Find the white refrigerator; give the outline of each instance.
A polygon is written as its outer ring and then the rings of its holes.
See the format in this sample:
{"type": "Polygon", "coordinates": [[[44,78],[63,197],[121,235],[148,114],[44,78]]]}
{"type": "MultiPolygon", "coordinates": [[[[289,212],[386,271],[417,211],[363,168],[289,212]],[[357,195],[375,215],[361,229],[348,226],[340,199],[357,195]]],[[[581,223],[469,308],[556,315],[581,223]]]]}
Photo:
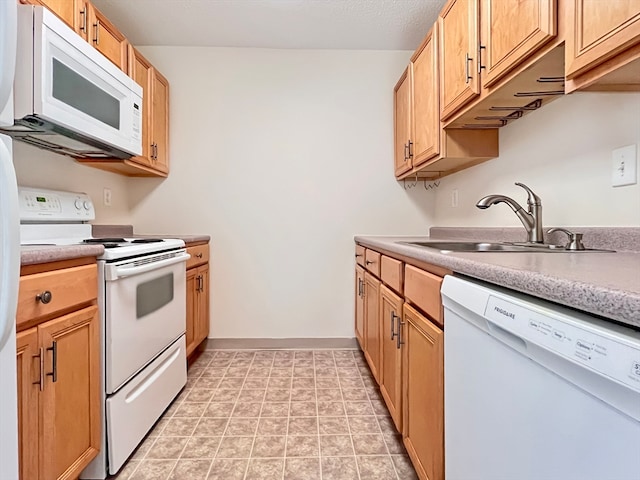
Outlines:
{"type": "MultiPolygon", "coordinates": [[[[12,156],[12,142],[10,138],[0,134],[0,480],[18,480],[17,400],[15,316],[17,303],[20,257],[17,185],[12,156]]],[[[15,0],[0,0],[0,125],[13,125],[13,81],[15,69],[17,29],[15,0]]]]}

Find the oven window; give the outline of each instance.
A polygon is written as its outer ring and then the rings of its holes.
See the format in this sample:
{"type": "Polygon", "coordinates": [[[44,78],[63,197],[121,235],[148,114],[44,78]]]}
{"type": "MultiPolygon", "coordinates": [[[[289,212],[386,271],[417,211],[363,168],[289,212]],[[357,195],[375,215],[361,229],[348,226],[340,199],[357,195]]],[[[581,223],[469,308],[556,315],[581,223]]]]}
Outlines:
{"type": "Polygon", "coordinates": [[[174,275],[171,273],[137,285],[136,306],[136,318],[140,318],[154,312],[172,301],[174,296],[174,275]]]}
{"type": "Polygon", "coordinates": [[[116,129],[120,129],[120,101],[95,85],[90,81],[78,74],[73,70],[54,58],[53,63],[53,97],[116,129]]]}

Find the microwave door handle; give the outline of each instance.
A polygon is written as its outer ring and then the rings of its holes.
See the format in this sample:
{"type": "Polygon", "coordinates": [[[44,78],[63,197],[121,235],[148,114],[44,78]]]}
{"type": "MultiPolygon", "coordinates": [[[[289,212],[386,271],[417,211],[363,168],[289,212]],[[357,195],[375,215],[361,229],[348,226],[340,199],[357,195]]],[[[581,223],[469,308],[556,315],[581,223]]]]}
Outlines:
{"type": "Polygon", "coordinates": [[[185,262],[191,257],[189,254],[185,253],[169,259],[168,259],[150,263],[139,266],[130,267],[128,266],[118,266],[110,265],[106,270],[106,274],[105,276],[107,281],[111,281],[144,273],[175,264],[185,262]]]}

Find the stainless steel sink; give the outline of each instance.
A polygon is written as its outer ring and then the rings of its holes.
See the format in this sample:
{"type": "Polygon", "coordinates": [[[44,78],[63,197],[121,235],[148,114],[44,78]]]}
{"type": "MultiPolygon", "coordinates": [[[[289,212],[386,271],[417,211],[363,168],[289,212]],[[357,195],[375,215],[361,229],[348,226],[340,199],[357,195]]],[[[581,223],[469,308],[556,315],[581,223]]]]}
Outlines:
{"type": "MultiPolygon", "coordinates": [[[[428,241],[424,242],[399,242],[405,244],[439,250],[443,253],[452,252],[539,252],[569,253],[562,245],[539,244],[515,243],[502,242],[504,243],[476,242],[453,242],[428,241]]],[[[588,251],[595,252],[611,252],[608,250],[585,249],[580,251],[584,252],[588,251]]]]}

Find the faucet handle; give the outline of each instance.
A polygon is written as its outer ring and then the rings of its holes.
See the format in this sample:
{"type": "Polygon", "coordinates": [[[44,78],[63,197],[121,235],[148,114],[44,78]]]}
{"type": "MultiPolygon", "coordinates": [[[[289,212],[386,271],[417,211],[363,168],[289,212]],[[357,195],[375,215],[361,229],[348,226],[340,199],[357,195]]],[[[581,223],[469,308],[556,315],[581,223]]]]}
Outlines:
{"type": "Polygon", "coordinates": [[[565,233],[568,237],[568,242],[565,246],[565,249],[574,251],[581,250],[585,250],[582,240],[583,234],[581,233],[574,233],[564,228],[551,228],[547,232],[548,235],[555,232],[560,232],[565,233]]]}
{"type": "Polygon", "coordinates": [[[515,185],[519,186],[525,190],[527,192],[528,196],[527,202],[530,208],[533,205],[541,206],[541,200],[529,187],[522,183],[516,182],[515,185]]]}

